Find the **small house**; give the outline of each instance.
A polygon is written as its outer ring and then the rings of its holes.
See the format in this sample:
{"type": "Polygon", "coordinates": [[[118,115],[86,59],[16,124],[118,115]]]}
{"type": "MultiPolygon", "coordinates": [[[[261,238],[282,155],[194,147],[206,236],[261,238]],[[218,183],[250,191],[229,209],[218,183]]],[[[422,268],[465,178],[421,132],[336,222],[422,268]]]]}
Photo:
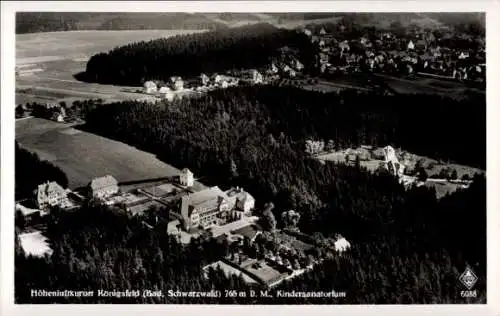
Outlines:
{"type": "Polygon", "coordinates": [[[115,178],[110,175],[106,175],[106,176],[93,179],[88,186],[89,192],[91,197],[101,199],[106,198],[119,192],[118,182],[115,178]]]}
{"type": "Polygon", "coordinates": [[[144,89],[145,93],[150,94],[155,93],[157,90],[157,85],[152,81],[146,81],[144,84],[144,89]]]}
{"type": "Polygon", "coordinates": [[[225,192],[225,193],[234,204],[236,208],[245,213],[247,213],[254,209],[255,205],[255,198],[250,194],[239,187],[237,187],[229,190],[225,192]]]}
{"type": "Polygon", "coordinates": [[[158,90],[160,97],[160,98],[170,100],[168,101],[172,101],[173,100],[175,95],[173,91],[170,88],[166,87],[162,87],[158,90]]]}
{"type": "Polygon", "coordinates": [[[192,172],[189,169],[185,168],[183,169],[182,169],[179,175],[179,182],[182,186],[191,187],[193,186],[194,182],[194,176],[192,172]]]}
{"type": "Polygon", "coordinates": [[[205,74],[203,73],[200,75],[200,79],[201,85],[205,86],[209,84],[210,80],[210,78],[205,74]]]}
{"type": "Polygon", "coordinates": [[[415,43],[414,45],[413,41],[410,40],[408,44],[407,45],[407,49],[410,50],[414,50],[415,48],[415,43]]]}
{"type": "Polygon", "coordinates": [[[181,77],[175,76],[174,76],[170,78],[170,82],[173,90],[179,91],[184,89],[184,82],[181,77]]]}
{"type": "Polygon", "coordinates": [[[343,237],[337,234],[336,239],[336,240],[334,243],[334,245],[335,251],[341,253],[347,251],[351,246],[349,242],[343,237]]]}
{"type": "Polygon", "coordinates": [[[463,52],[463,51],[459,54],[458,59],[460,59],[461,60],[469,58],[469,53],[467,52],[463,52]]]}
{"type": "Polygon", "coordinates": [[[252,80],[254,84],[258,84],[263,82],[263,78],[262,74],[261,74],[256,70],[252,70],[252,80]]]}

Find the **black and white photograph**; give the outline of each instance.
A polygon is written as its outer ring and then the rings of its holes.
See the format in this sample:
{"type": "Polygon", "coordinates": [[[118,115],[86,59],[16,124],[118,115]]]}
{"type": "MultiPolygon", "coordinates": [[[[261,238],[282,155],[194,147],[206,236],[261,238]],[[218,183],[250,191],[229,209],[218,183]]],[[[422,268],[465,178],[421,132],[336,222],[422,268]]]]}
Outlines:
{"type": "Polygon", "coordinates": [[[486,12],[346,12],[333,10],[289,12],[284,4],[281,12],[266,12],[265,6],[253,12],[193,12],[152,10],[148,12],[15,11],[15,55],[13,103],[1,106],[14,108],[12,145],[13,209],[2,209],[2,220],[14,222],[11,237],[13,269],[12,274],[14,304],[340,305],[487,304],[489,284],[487,276],[487,177],[486,31],[486,12]]]}

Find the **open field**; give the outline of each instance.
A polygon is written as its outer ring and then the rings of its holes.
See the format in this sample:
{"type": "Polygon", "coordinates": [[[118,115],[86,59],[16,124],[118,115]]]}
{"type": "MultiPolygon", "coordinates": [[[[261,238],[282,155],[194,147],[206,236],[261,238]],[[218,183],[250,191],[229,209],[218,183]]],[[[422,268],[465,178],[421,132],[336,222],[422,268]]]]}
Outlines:
{"type": "Polygon", "coordinates": [[[42,159],[50,161],[59,167],[67,174],[70,188],[75,188],[87,185],[92,178],[109,174],[113,176],[119,181],[130,181],[173,176],[178,174],[179,170],[158,160],[155,156],[119,142],[78,130],[66,124],[35,118],[16,121],[16,139],[20,145],[28,150],[36,152],[42,159]]]}
{"type": "Polygon", "coordinates": [[[458,189],[462,188],[462,185],[448,182],[442,182],[444,183],[428,181],[424,185],[430,188],[434,188],[436,191],[436,197],[439,199],[443,197],[447,194],[454,192],[458,189]]]}
{"type": "Polygon", "coordinates": [[[471,88],[460,82],[428,77],[418,77],[407,78],[395,77],[383,74],[374,74],[374,76],[384,81],[394,92],[402,94],[409,94],[424,93],[433,94],[452,95],[459,97],[468,91],[472,91],[478,93],[484,93],[486,91],[475,88],[471,88]]]}
{"type": "MultiPolygon", "coordinates": [[[[406,152],[402,156],[402,151],[397,149],[396,152],[399,160],[404,163],[407,169],[413,170],[419,160],[429,176],[437,176],[441,173],[443,169],[448,170],[456,170],[458,179],[467,174],[471,178],[476,174],[485,174],[485,170],[459,164],[439,161],[435,159],[406,152]]],[[[360,154],[360,165],[373,172],[379,168],[383,161],[379,156],[381,149],[377,149],[373,151],[363,148],[359,148],[352,150],[331,152],[327,153],[323,153],[313,156],[320,161],[332,161],[342,163],[346,163],[346,155],[348,155],[351,163],[356,155],[360,154]],[[375,156],[373,152],[379,152],[375,156]]],[[[461,184],[446,182],[433,181],[433,179],[429,179],[425,185],[436,189],[436,195],[439,199],[447,193],[451,193],[462,187],[461,184]]]]}
{"type": "Polygon", "coordinates": [[[99,98],[109,101],[144,98],[143,94],[127,92],[127,87],[86,83],[74,79],[74,75],[85,70],[87,60],[94,54],[101,52],[106,52],[118,46],[140,41],[198,32],[203,32],[203,30],[139,30],[137,31],[79,31],[20,34],[16,35],[16,65],[39,68],[43,70],[32,74],[22,75],[16,78],[16,104],[31,102],[38,102],[42,103],[63,101],[70,102],[79,99],[99,98]]]}
{"type": "MultiPolygon", "coordinates": [[[[315,158],[321,161],[333,161],[339,163],[345,163],[346,161],[346,156],[347,154],[351,154],[348,150],[347,152],[343,151],[337,151],[335,152],[323,153],[315,156],[315,158]]],[[[374,171],[379,167],[382,162],[383,164],[383,160],[372,158],[371,158],[367,160],[360,160],[360,165],[365,168],[366,168],[370,171],[374,171]]]]}
{"type": "Polygon", "coordinates": [[[312,82],[308,79],[283,79],[278,82],[279,86],[284,85],[298,86],[303,89],[307,90],[323,92],[327,93],[332,92],[336,92],[347,89],[353,89],[365,91],[369,91],[372,89],[364,85],[356,82],[343,79],[323,80],[323,79],[312,82]]]}
{"type": "Polygon", "coordinates": [[[143,41],[147,41],[152,39],[199,32],[203,32],[203,30],[135,30],[131,31],[78,31],[20,34],[16,35],[16,64],[33,63],[42,63],[57,60],[76,59],[88,57],[95,53],[107,51],[119,46],[134,42],[143,41]]]}
{"type": "MultiPolygon", "coordinates": [[[[396,153],[402,163],[403,162],[407,168],[413,169],[417,161],[421,161],[422,165],[430,176],[439,174],[442,169],[447,169],[456,170],[458,178],[460,178],[466,174],[472,177],[477,173],[484,174],[484,170],[468,166],[447,162],[441,162],[435,159],[406,152],[399,149],[396,149],[396,153]]],[[[383,158],[378,156],[382,154],[380,149],[371,150],[363,148],[354,149],[316,154],[315,158],[322,161],[332,161],[344,163],[346,160],[346,155],[349,155],[351,161],[356,155],[360,154],[360,165],[372,171],[376,170],[383,162],[383,158]]]]}

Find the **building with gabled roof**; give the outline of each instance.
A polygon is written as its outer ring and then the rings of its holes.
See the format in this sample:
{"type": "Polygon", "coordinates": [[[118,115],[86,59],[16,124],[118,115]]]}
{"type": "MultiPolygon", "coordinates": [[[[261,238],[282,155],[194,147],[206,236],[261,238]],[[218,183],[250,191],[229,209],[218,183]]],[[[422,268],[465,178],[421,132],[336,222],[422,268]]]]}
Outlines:
{"type": "Polygon", "coordinates": [[[414,50],[415,48],[415,46],[412,40],[411,39],[407,45],[407,49],[410,50],[414,50]]]}
{"type": "Polygon", "coordinates": [[[59,206],[65,206],[68,202],[67,193],[64,188],[63,188],[55,181],[50,182],[48,181],[39,185],[36,191],[36,200],[38,208],[43,209],[50,207],[59,206]]]}
{"type": "Polygon", "coordinates": [[[345,238],[340,235],[337,235],[336,238],[336,242],[335,240],[334,245],[335,251],[341,253],[347,251],[351,246],[350,242],[348,242],[345,238]]]}
{"type": "Polygon", "coordinates": [[[149,94],[153,93],[157,91],[157,85],[152,81],[146,81],[144,84],[144,89],[145,93],[149,94]]]}
{"type": "Polygon", "coordinates": [[[246,213],[250,212],[255,206],[255,200],[253,196],[239,187],[237,187],[229,190],[224,193],[228,196],[228,197],[233,205],[238,209],[243,212],[246,213]]]}
{"type": "Polygon", "coordinates": [[[119,192],[118,182],[115,178],[110,175],[106,175],[106,176],[93,179],[89,184],[88,188],[89,190],[89,195],[93,198],[102,199],[110,196],[115,194],[119,192]]]}
{"type": "Polygon", "coordinates": [[[165,87],[160,87],[160,89],[158,91],[160,98],[165,99],[169,100],[167,101],[171,101],[174,99],[175,95],[173,91],[169,88],[164,86],[165,87]]]}
{"type": "Polygon", "coordinates": [[[184,89],[184,82],[180,76],[173,76],[170,78],[170,82],[173,90],[175,90],[179,91],[184,89]]]}
{"type": "Polygon", "coordinates": [[[182,169],[179,175],[179,182],[182,186],[191,187],[194,185],[194,174],[187,168],[183,168],[185,169],[182,169]]]}
{"type": "Polygon", "coordinates": [[[227,220],[227,214],[234,206],[231,200],[219,187],[215,186],[210,188],[187,195],[186,195],[181,198],[180,212],[183,224],[183,228],[187,231],[191,229],[200,227],[205,229],[211,226],[225,224],[227,220]]]}

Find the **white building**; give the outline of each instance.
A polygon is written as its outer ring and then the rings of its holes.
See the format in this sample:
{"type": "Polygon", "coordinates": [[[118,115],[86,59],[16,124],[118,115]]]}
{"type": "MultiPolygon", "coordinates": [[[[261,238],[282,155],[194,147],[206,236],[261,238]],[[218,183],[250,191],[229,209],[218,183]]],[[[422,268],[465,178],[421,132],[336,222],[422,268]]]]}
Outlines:
{"type": "Polygon", "coordinates": [[[152,81],[146,81],[144,84],[144,89],[145,93],[150,94],[155,93],[157,90],[157,85],[152,81]]]}
{"type": "Polygon", "coordinates": [[[37,205],[39,209],[45,209],[49,207],[59,206],[63,206],[67,205],[68,201],[66,192],[58,183],[54,182],[48,182],[38,185],[36,193],[36,199],[37,205]]]}
{"type": "Polygon", "coordinates": [[[184,186],[189,187],[193,186],[194,184],[194,176],[192,172],[189,169],[185,168],[184,168],[179,175],[179,183],[184,186]]]}
{"type": "Polygon", "coordinates": [[[469,53],[467,52],[461,52],[459,56],[458,55],[458,59],[462,59],[461,60],[469,58],[469,53]]]}
{"type": "Polygon", "coordinates": [[[277,66],[273,63],[271,63],[271,66],[269,70],[270,73],[275,74],[279,72],[279,70],[277,66]]]}
{"type": "Polygon", "coordinates": [[[221,75],[217,74],[213,76],[213,80],[215,84],[218,84],[222,82],[223,81],[223,77],[221,75]]]}
{"type": "Polygon", "coordinates": [[[119,192],[118,181],[113,177],[107,174],[106,176],[93,179],[89,185],[89,191],[90,195],[94,198],[103,199],[101,198],[106,198],[119,192]]]}
{"type": "Polygon", "coordinates": [[[344,252],[350,248],[351,246],[351,244],[343,237],[339,235],[338,234],[337,239],[334,244],[335,250],[336,251],[340,253],[344,252]]]}
{"type": "Polygon", "coordinates": [[[400,162],[399,161],[396,155],[394,148],[390,146],[386,146],[383,150],[384,151],[385,165],[387,169],[397,176],[400,177],[404,174],[405,165],[400,162]]]}
{"type": "Polygon", "coordinates": [[[210,79],[206,74],[202,73],[200,76],[200,80],[202,85],[205,86],[210,83],[210,79]]]}
{"type": "Polygon", "coordinates": [[[180,210],[180,215],[182,218],[182,223],[185,230],[188,230],[192,228],[201,227],[205,229],[214,225],[222,225],[226,224],[228,211],[230,211],[233,206],[225,193],[216,186],[181,197],[180,210]]]}
{"type": "Polygon", "coordinates": [[[415,46],[413,42],[413,41],[410,40],[410,41],[407,46],[407,49],[410,50],[414,50],[415,46]]]}
{"type": "Polygon", "coordinates": [[[158,91],[162,99],[168,99],[166,100],[171,101],[173,100],[175,95],[173,91],[167,87],[161,87],[158,91]]]}
{"type": "Polygon", "coordinates": [[[239,187],[237,187],[229,190],[224,193],[228,196],[232,205],[234,202],[234,206],[241,211],[245,213],[248,213],[255,208],[255,200],[253,196],[239,187]]]}
{"type": "Polygon", "coordinates": [[[179,91],[184,89],[184,82],[181,77],[175,76],[173,77],[170,78],[170,79],[172,86],[173,90],[175,90],[179,91]]]}
{"type": "Polygon", "coordinates": [[[298,69],[296,70],[300,71],[305,68],[304,67],[304,66],[299,60],[295,60],[295,69],[298,69]]]}
{"type": "Polygon", "coordinates": [[[259,84],[263,82],[263,78],[262,74],[257,71],[258,70],[253,70],[252,73],[252,80],[254,84],[259,84]]]}

